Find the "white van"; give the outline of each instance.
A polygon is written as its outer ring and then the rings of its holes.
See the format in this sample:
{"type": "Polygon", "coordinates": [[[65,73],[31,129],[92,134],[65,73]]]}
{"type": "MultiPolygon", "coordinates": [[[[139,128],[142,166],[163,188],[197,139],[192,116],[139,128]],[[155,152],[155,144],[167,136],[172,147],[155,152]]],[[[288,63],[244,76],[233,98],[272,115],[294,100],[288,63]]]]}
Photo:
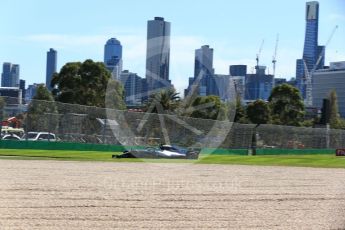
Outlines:
{"type": "Polygon", "coordinates": [[[56,137],[55,134],[47,132],[29,132],[23,136],[22,139],[22,140],[37,141],[56,141],[56,137]]]}

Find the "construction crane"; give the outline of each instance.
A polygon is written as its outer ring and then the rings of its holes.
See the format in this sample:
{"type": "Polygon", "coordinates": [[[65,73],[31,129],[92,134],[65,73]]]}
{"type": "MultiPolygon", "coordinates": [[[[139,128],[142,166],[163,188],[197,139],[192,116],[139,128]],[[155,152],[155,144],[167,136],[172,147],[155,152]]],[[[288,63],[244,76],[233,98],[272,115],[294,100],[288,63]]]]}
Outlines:
{"type": "Polygon", "coordinates": [[[336,25],[332,31],[330,36],[329,37],[320,54],[317,60],[317,61],[310,72],[309,72],[305,61],[303,58],[305,72],[305,76],[306,92],[306,96],[305,105],[308,106],[312,106],[312,76],[316,70],[320,62],[324,56],[326,47],[328,46],[334,34],[338,28],[338,25],[336,25]]]}
{"type": "Polygon", "coordinates": [[[272,57],[273,69],[272,85],[272,88],[276,87],[275,86],[275,76],[276,62],[277,62],[276,58],[278,45],[279,39],[279,34],[277,34],[275,48],[274,53],[272,57]]]}
{"type": "Polygon", "coordinates": [[[273,69],[273,77],[275,77],[276,62],[277,62],[276,58],[277,54],[277,51],[279,39],[279,34],[277,34],[276,39],[276,41],[274,53],[272,57],[273,69]]]}
{"type": "Polygon", "coordinates": [[[336,25],[333,29],[330,36],[329,37],[321,52],[319,57],[318,58],[316,63],[313,68],[312,72],[314,72],[317,68],[317,67],[319,64],[321,60],[325,53],[325,49],[329,44],[333,36],[338,28],[338,25],[336,25]]]}
{"type": "Polygon", "coordinates": [[[256,61],[257,65],[256,63],[257,69],[259,65],[259,60],[261,52],[263,47],[264,41],[264,39],[263,39],[258,52],[256,56],[256,61]]]}

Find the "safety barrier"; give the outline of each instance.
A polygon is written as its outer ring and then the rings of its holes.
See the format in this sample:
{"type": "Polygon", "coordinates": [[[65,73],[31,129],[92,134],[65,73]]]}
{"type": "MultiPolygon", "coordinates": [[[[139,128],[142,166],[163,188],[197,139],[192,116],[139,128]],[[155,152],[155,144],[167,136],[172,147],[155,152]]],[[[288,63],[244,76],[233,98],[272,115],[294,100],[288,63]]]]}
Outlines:
{"type": "MultiPolygon", "coordinates": [[[[112,145],[100,144],[84,143],[60,142],[38,141],[24,141],[4,140],[0,140],[0,148],[5,149],[25,149],[48,150],[55,150],[90,151],[113,152],[121,152],[126,149],[135,148],[145,148],[145,146],[132,146],[112,145]]],[[[274,148],[270,149],[262,149],[258,148],[260,149],[256,149],[256,155],[297,155],[320,154],[335,154],[335,149],[277,149],[274,148]]],[[[248,149],[235,149],[213,148],[202,148],[201,155],[207,155],[211,154],[216,155],[248,155],[248,149]]]]}

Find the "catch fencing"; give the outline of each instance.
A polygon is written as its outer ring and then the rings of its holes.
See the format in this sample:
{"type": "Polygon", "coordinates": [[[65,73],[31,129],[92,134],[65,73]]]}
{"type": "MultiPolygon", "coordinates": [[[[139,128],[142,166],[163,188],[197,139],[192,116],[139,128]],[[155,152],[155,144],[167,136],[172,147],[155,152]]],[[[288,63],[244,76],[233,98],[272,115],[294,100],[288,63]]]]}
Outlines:
{"type": "Polygon", "coordinates": [[[2,121],[2,129],[4,133],[5,125],[22,129],[23,133],[34,132],[49,132],[55,134],[58,141],[65,142],[122,145],[138,145],[142,146],[155,145],[162,143],[167,143],[186,147],[247,149],[252,147],[254,139],[257,148],[311,149],[342,148],[345,142],[345,130],[338,130],[323,128],[315,128],[269,125],[240,124],[227,120],[219,120],[199,119],[190,117],[167,114],[146,113],[129,111],[124,111],[108,108],[101,108],[56,102],[33,100],[27,103],[18,103],[17,99],[6,97],[2,97],[0,101],[0,117],[2,121]],[[17,118],[11,120],[11,116],[17,118]]]}

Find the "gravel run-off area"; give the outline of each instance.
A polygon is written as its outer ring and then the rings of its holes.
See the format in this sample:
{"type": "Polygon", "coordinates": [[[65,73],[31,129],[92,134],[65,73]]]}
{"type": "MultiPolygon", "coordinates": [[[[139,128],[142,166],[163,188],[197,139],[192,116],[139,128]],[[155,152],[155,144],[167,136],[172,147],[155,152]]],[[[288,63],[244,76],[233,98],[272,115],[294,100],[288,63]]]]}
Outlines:
{"type": "Polygon", "coordinates": [[[345,170],[315,168],[218,165],[175,163],[129,163],[107,162],[79,162],[65,161],[1,159],[0,164],[0,229],[151,229],[317,229],[345,229],[345,170]]]}

